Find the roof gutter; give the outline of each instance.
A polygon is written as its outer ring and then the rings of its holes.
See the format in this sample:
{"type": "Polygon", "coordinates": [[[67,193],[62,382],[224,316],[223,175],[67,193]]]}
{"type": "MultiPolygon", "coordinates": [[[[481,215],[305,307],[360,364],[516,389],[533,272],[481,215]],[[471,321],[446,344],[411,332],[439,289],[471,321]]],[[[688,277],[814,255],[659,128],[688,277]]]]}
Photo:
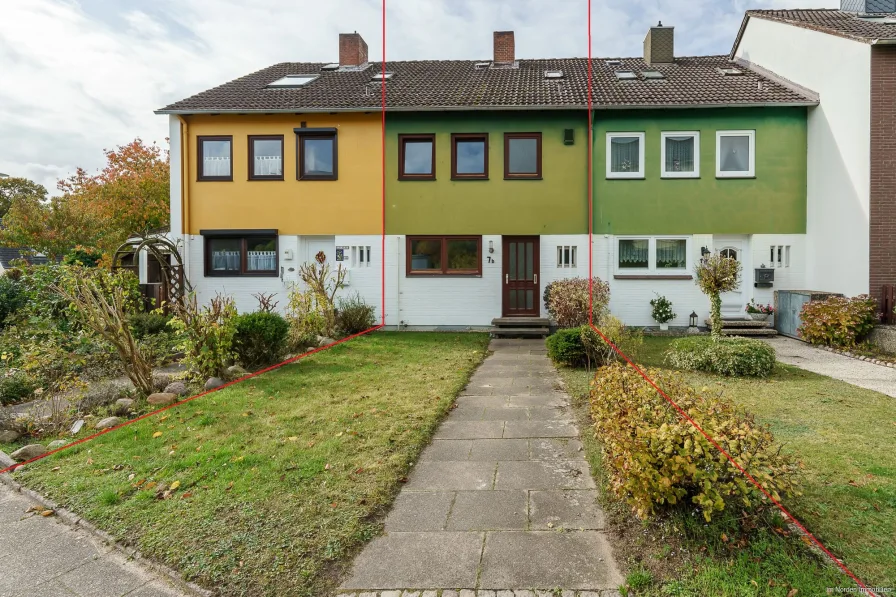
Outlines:
{"type": "Polygon", "coordinates": [[[883,38],[879,39],[875,39],[871,41],[871,45],[896,45],[896,38],[883,38]]]}
{"type": "Polygon", "coordinates": [[[810,107],[819,105],[819,101],[805,100],[807,101],[789,102],[769,102],[747,103],[719,103],[685,104],[676,105],[668,104],[645,104],[623,105],[607,105],[595,106],[595,111],[612,110],[662,109],[687,109],[710,108],[743,108],[766,107],[810,107]]]}

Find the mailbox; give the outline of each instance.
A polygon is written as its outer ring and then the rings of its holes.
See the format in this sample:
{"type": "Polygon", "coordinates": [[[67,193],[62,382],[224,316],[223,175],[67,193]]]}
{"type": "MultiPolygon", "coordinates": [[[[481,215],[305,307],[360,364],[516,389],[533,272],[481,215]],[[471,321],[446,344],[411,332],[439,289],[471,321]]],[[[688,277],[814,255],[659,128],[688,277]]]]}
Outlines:
{"type": "Polygon", "coordinates": [[[754,281],[754,286],[758,288],[769,288],[773,286],[774,278],[774,269],[770,268],[755,268],[754,281]]]}

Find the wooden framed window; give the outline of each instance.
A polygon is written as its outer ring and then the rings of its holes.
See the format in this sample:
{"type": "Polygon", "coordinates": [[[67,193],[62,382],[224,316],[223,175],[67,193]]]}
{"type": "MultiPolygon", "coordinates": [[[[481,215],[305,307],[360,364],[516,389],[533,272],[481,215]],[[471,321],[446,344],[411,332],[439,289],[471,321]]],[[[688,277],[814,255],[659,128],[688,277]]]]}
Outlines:
{"type": "Polygon", "coordinates": [[[335,128],[294,128],[297,138],[297,180],[338,180],[338,156],[337,133],[335,128]]]}
{"type": "Polygon", "coordinates": [[[488,133],[483,133],[451,134],[451,148],[452,180],[488,180],[488,133]]]}
{"type": "Polygon", "coordinates": [[[399,180],[435,180],[436,174],[435,149],[435,134],[399,134],[399,180]]]}
{"type": "Polygon", "coordinates": [[[251,231],[200,231],[204,238],[205,260],[205,277],[257,276],[278,276],[278,236],[276,231],[267,230],[251,231]]]}
{"type": "Polygon", "coordinates": [[[542,179],[542,133],[504,133],[504,179],[542,179]]]}
{"type": "Polygon", "coordinates": [[[283,162],[284,148],[284,135],[249,135],[248,140],[248,166],[249,180],[284,180],[283,162]]]}
{"type": "Polygon", "coordinates": [[[406,240],[406,272],[408,276],[419,275],[482,275],[482,236],[408,236],[406,240]]]}
{"type": "Polygon", "coordinates": [[[197,136],[197,181],[233,181],[232,171],[233,140],[232,136],[197,136]]]}

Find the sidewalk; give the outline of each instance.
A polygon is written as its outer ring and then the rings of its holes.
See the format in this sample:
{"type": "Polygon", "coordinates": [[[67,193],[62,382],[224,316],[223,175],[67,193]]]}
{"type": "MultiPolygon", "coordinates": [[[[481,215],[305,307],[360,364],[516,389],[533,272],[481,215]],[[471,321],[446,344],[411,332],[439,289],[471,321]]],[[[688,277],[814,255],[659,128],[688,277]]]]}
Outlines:
{"type": "Polygon", "coordinates": [[[604,528],[604,514],[594,501],[597,493],[568,406],[568,396],[556,388],[559,380],[545,353],[544,340],[492,340],[490,348],[493,352],[478,370],[415,467],[385,521],[385,534],[371,542],[358,557],[339,591],[346,596],[362,592],[371,597],[378,591],[451,589],[442,596],[462,588],[461,596],[473,595],[471,590],[513,590],[534,596],[530,589],[592,591],[591,595],[615,595],[623,579],[613,559],[604,528]]]}
{"type": "Polygon", "coordinates": [[[26,512],[32,504],[27,498],[0,482],[0,597],[109,597],[118,596],[139,597],[178,597],[185,594],[174,589],[159,576],[130,561],[121,553],[103,543],[82,529],[72,527],[56,519],[26,512]]]}
{"type": "Polygon", "coordinates": [[[798,340],[782,337],[777,337],[764,340],[776,349],[778,361],[812,372],[834,378],[859,387],[876,391],[892,397],[896,397],[896,369],[867,362],[818,349],[798,340]]]}

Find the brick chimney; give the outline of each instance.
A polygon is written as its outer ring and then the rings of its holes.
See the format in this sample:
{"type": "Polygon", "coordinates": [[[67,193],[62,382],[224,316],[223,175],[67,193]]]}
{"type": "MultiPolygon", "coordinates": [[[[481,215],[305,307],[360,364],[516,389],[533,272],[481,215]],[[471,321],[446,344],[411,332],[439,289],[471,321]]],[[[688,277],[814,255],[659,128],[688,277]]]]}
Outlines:
{"type": "Polygon", "coordinates": [[[368,46],[361,36],[356,32],[353,33],[343,33],[339,34],[339,62],[340,66],[359,66],[368,62],[368,46]]]}
{"type": "Polygon", "coordinates": [[[647,64],[662,64],[674,62],[674,27],[668,26],[663,26],[660,20],[658,25],[650,28],[647,35],[644,40],[644,59],[647,64]]]}
{"type": "Polygon", "coordinates": [[[515,52],[514,31],[496,31],[494,34],[494,63],[513,63],[515,60],[515,52]]]}

